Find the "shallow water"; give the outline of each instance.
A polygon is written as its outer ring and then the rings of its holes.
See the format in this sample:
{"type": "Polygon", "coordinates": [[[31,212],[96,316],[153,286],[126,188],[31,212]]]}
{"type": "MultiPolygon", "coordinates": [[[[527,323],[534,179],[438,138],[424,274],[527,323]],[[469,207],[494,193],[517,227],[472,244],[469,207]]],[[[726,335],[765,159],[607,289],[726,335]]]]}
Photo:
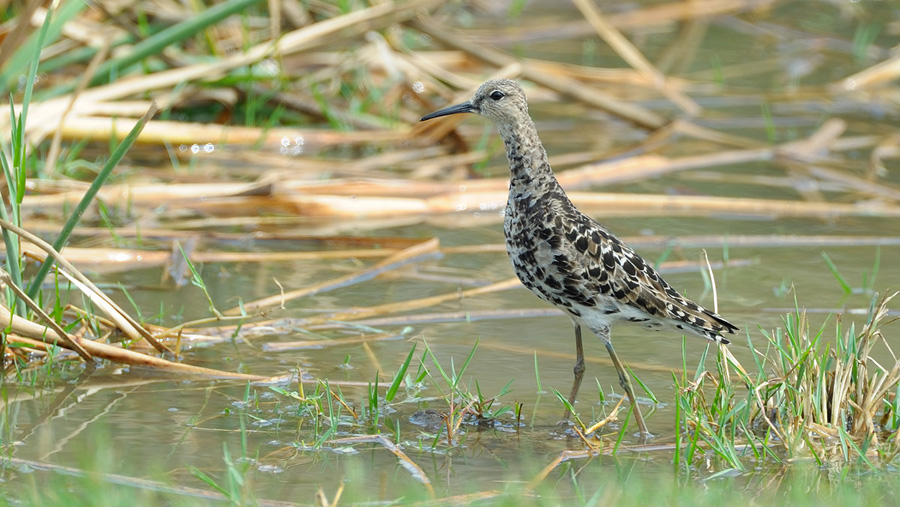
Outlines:
{"type": "MultiPolygon", "coordinates": [[[[297,414],[298,403],[266,386],[248,386],[242,382],[185,380],[137,369],[106,366],[90,373],[74,366],[54,375],[33,374],[38,386],[6,385],[4,417],[16,459],[76,468],[100,467],[105,472],[209,490],[193,473],[193,467],[226,482],[225,453],[250,465],[246,475],[256,498],[309,503],[319,487],[331,496],[343,484],[374,499],[389,500],[422,486],[396,456],[378,444],[326,443],[322,449],[312,448],[323,430],[297,414]],[[108,455],[107,466],[91,462],[98,448],[108,455]]],[[[378,326],[386,332],[406,332],[402,339],[282,352],[266,352],[264,344],[312,338],[303,332],[256,337],[189,350],[184,362],[226,370],[274,376],[300,369],[314,378],[362,384],[339,386],[347,402],[358,411],[367,404],[367,384],[379,378],[382,394],[414,344],[418,344],[410,375],[422,363],[426,344],[444,370],[460,369],[474,347],[474,355],[460,381],[465,390],[491,397],[513,383],[497,405],[523,404],[520,421],[509,410],[498,418],[496,427],[481,429],[466,422],[460,431],[461,443],[431,449],[436,429],[416,427],[409,418],[424,409],[449,410],[441,394],[450,391],[429,357],[423,361],[433,372],[419,396],[409,400],[403,387],[378,429],[392,440],[399,424],[399,446],[424,471],[439,496],[498,490],[530,479],[565,449],[583,450],[583,442],[555,425],[564,408],[551,390],[569,391],[574,360],[572,328],[565,316],[538,317],[426,324],[378,326]]],[[[868,308],[873,292],[884,293],[900,278],[900,249],[896,219],[869,217],[760,219],[736,216],[684,217],[661,214],[648,217],[596,217],[619,236],[631,238],[646,259],[699,261],[700,247],[670,248],[663,242],[642,243],[639,237],[721,235],[720,243],[706,246],[711,262],[729,260],[715,271],[719,313],[742,329],[730,349],[743,364],[753,364],[747,341],[762,342],[760,329],[773,330],[797,301],[810,311],[813,323],[834,322],[831,311],[868,308]],[[729,243],[729,237],[768,234],[882,237],[882,246],[743,246],[729,243]],[[855,292],[847,296],[823,259],[825,252],[855,292]]],[[[825,84],[865,66],[845,54],[819,53],[808,46],[784,51],[777,38],[741,34],[742,21],[714,21],[686,76],[710,69],[710,59],[725,67],[742,63],[750,53],[755,61],[773,57],[780,63],[773,71],[731,83],[733,91],[695,95],[699,103],[711,103],[705,124],[720,131],[767,140],[766,122],[760,119],[760,102],[771,101],[778,143],[809,136],[827,115],[825,99],[765,98],[783,91],[794,61],[815,54],[826,60],[800,83],[825,84]]],[[[281,316],[298,318],[326,310],[371,306],[463,290],[514,276],[504,252],[447,255],[380,278],[291,303],[281,316]]],[[[636,326],[620,325],[612,328],[616,350],[661,402],[645,401],[644,412],[660,448],[674,442],[672,371],[682,366],[682,346],[692,371],[706,343],[667,332],[649,333],[636,326]]],[[[357,270],[372,260],[342,260],[267,264],[207,264],[203,276],[220,308],[278,292],[273,276],[286,288],[304,287],[357,270]]],[[[540,104],[531,109],[551,156],[576,150],[627,146],[641,138],[638,132],[565,102],[540,104]]],[[[166,310],[165,325],[208,315],[206,301],[196,288],[158,291],[159,271],[143,270],[94,280],[125,285],[146,316],[166,310]]],[[[697,180],[688,171],[653,180],[601,189],[616,192],[710,194],[723,196],[797,199],[793,189],[697,180]]],[[[597,420],[621,397],[616,375],[600,342],[586,334],[587,374],[576,408],[586,419],[597,420]]],[[[366,235],[441,239],[441,247],[503,243],[499,217],[478,225],[440,228],[426,223],[365,231],[366,235]]],[[[586,478],[618,466],[649,477],[671,473],[671,450],[627,452],[638,440],[628,433],[617,458],[595,458],[582,470],[586,478]]],[[[416,313],[548,308],[527,291],[521,288],[439,304],[416,313]]],[[[578,54],[590,46],[598,64],[618,65],[615,55],[589,36],[516,48],[518,54],[539,58],[578,54]]],[[[847,120],[853,133],[896,131],[897,110],[889,108],[885,115],[854,109],[834,115],[847,120]]],[[[699,268],[665,275],[668,281],[685,295],[708,307],[715,303],[699,268]]],[[[663,53],[679,31],[672,25],[634,37],[651,60],[663,53]]],[[[784,168],[769,161],[695,172],[784,175],[784,168]]],[[[816,19],[834,29],[826,36],[843,41],[853,40],[838,11],[822,11],[816,19]]],[[[547,479],[551,494],[568,499],[577,493],[563,466],[547,479]]],[[[792,14],[798,7],[791,1],[772,12],[766,21],[798,29],[810,28],[792,14]]],[[[711,147],[692,140],[688,148],[669,142],[660,152],[675,157],[711,147]]],[[[367,434],[366,425],[337,427],[336,438],[367,434]]],[[[505,171],[500,150],[487,172],[496,177],[505,171]]],[[[867,152],[849,154],[853,172],[865,165],[867,152]]],[[[477,136],[484,122],[472,117],[462,127],[477,136]]],[[[548,13],[523,13],[522,26],[537,22],[548,13]]],[[[611,424],[604,445],[613,445],[619,425],[611,424]]],[[[854,314],[843,319],[863,324],[865,314],[854,314]]],[[[866,6],[896,16],[890,6],[866,6]]],[[[693,475],[707,477],[718,470],[695,470],[693,475]]],[[[585,55],[562,58],[580,64],[585,55]]],[[[21,464],[21,472],[45,474],[21,464]]],[[[128,308],[126,297],[116,292],[115,298],[128,308]]],[[[295,383],[279,386],[289,391],[298,389],[295,383]]],[[[881,48],[897,38],[884,37],[881,48]]],[[[644,104],[669,108],[648,99],[644,104]]]]}

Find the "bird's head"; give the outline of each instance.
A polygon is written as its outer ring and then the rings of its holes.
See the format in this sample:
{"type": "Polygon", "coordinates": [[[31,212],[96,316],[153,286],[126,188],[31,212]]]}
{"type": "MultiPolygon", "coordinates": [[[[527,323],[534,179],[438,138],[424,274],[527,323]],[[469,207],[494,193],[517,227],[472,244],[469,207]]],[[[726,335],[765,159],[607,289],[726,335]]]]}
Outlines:
{"type": "Polygon", "coordinates": [[[422,117],[419,121],[424,121],[443,116],[461,113],[474,113],[492,120],[500,125],[513,125],[517,123],[523,118],[528,118],[527,104],[524,92],[520,85],[514,81],[506,79],[489,80],[479,87],[473,98],[466,102],[439,110],[422,117]]]}

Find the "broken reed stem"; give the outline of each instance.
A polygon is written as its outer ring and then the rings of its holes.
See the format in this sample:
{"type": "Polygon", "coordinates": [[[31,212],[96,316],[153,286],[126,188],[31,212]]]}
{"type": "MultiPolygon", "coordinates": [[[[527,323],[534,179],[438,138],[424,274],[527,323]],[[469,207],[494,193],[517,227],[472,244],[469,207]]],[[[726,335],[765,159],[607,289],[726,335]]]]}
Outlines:
{"type": "MultiPolygon", "coordinates": [[[[106,294],[101,291],[86,277],[70,263],[48,243],[26,230],[4,220],[0,219],[0,227],[11,231],[37,246],[58,263],[73,280],[77,280],[81,285],[86,295],[97,301],[105,303],[101,307],[109,309],[108,316],[122,324],[121,329],[135,338],[143,337],[160,352],[175,355],[170,349],[158,341],[138,323],[112,301],[106,294]]],[[[42,260],[46,262],[46,257],[42,260]]]]}
{"type": "Polygon", "coordinates": [[[282,293],[248,302],[223,312],[224,315],[240,315],[250,312],[256,312],[276,306],[283,306],[288,301],[366,281],[386,272],[397,269],[416,262],[439,255],[439,242],[436,238],[432,239],[391,255],[385,259],[368,268],[340,277],[325,281],[315,285],[282,293]]]}
{"type": "Polygon", "coordinates": [[[208,378],[233,379],[256,381],[272,380],[270,377],[229,372],[179,363],[125,349],[121,347],[84,339],[68,334],[66,340],[60,338],[53,333],[47,333],[47,327],[12,314],[7,307],[0,305],[0,327],[7,329],[12,333],[68,349],[69,342],[76,342],[92,357],[129,365],[169,371],[177,374],[202,376],[208,378]]]}
{"type": "Polygon", "coordinates": [[[70,337],[60,325],[54,320],[19,287],[13,283],[11,276],[4,270],[0,267],[0,278],[5,286],[14,292],[19,299],[24,303],[51,329],[56,333],[57,337],[65,343],[67,347],[73,350],[87,362],[93,362],[93,358],[77,341],[70,339],[70,337]]]}
{"type": "Polygon", "coordinates": [[[700,106],[686,95],[668,85],[665,76],[648,61],[641,53],[621,32],[608,22],[594,3],[590,0],[574,0],[575,4],[600,37],[608,44],[630,65],[647,77],[660,92],[690,116],[697,116],[701,111],[700,106]]]}

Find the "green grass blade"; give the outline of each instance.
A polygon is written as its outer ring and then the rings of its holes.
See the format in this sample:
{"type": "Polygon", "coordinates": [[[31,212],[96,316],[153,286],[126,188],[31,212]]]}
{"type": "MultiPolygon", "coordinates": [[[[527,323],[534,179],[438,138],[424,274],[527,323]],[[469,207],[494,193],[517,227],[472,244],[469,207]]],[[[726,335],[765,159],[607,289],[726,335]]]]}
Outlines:
{"type": "Polygon", "coordinates": [[[416,345],[415,342],[406,359],[394,377],[394,379],[385,396],[385,401],[390,402],[393,400],[397,392],[410,364],[416,349],[416,345]]]}
{"type": "Polygon", "coordinates": [[[657,398],[649,388],[634,372],[629,366],[625,366],[631,376],[638,384],[641,388],[654,403],[659,403],[659,400],[657,398]]]}
{"type": "Polygon", "coordinates": [[[449,387],[454,387],[454,382],[446,373],[442,367],[426,342],[425,341],[426,350],[432,361],[432,362],[438,370],[441,375],[449,387]]]}
{"type": "MultiPolygon", "coordinates": [[[[31,100],[41,54],[51,21],[53,11],[50,9],[37,36],[28,69],[20,114],[17,117],[13,106],[14,102],[10,96],[10,110],[11,144],[13,159],[11,166],[4,152],[0,152],[0,161],[9,190],[10,204],[9,214],[4,204],[0,206],[0,217],[18,226],[21,225],[20,207],[25,194],[27,169],[26,163],[25,128],[28,110],[31,100]]],[[[2,231],[7,254],[6,270],[10,275],[13,284],[19,287],[24,287],[20,261],[19,242],[9,230],[2,231]]],[[[27,310],[24,305],[15,305],[16,298],[9,290],[6,297],[18,315],[25,316],[27,310]]],[[[27,56],[27,51],[22,51],[23,56],[27,56]]]]}
{"type": "MultiPolygon", "coordinates": [[[[62,32],[63,26],[69,21],[77,16],[87,6],[85,2],[78,0],[74,0],[66,2],[61,2],[61,6],[56,9],[50,8],[43,27],[40,32],[31,34],[19,48],[11,56],[4,66],[0,78],[0,83],[4,84],[7,90],[15,90],[18,78],[25,73],[23,69],[27,66],[29,61],[33,61],[33,55],[40,52],[45,43],[53,44],[57,40],[62,32]]],[[[34,83],[34,74],[28,79],[28,83],[34,83]]]]}
{"type": "Polygon", "coordinates": [[[832,274],[841,286],[846,295],[852,293],[852,289],[845,279],[840,273],[835,265],[827,254],[823,250],[822,255],[832,274]]]}
{"type": "MultiPolygon", "coordinates": [[[[72,232],[83,214],[119,162],[134,143],[148,121],[159,109],[154,101],[146,114],[140,118],[129,133],[118,146],[92,183],[81,200],[72,211],[71,215],[62,228],[59,235],[53,245],[57,251],[61,251],[66,244],[72,232]]],[[[49,256],[42,264],[38,272],[32,280],[26,293],[30,298],[34,299],[54,262],[49,256]]]]}
{"type": "Polygon", "coordinates": [[[230,500],[233,500],[231,493],[220,486],[215,480],[204,473],[195,467],[191,466],[188,466],[188,470],[190,471],[192,475],[217,491],[230,500]]]}
{"type": "MultiPolygon", "coordinates": [[[[456,382],[459,382],[471,361],[477,349],[479,343],[479,339],[477,339],[471,350],[460,370],[459,374],[456,377],[456,382]]],[[[456,385],[453,386],[456,387],[456,385]]]]}
{"type": "MultiPolygon", "coordinates": [[[[215,24],[229,16],[245,11],[249,7],[260,2],[260,0],[232,0],[206,8],[185,20],[161,31],[135,44],[128,53],[120,57],[109,60],[100,65],[91,82],[94,85],[109,79],[110,73],[120,75],[122,71],[148,57],[162,52],[164,48],[193,36],[210,26],[215,24]]],[[[61,95],[73,91],[76,84],[72,83],[53,88],[51,95],[61,95]]]]}

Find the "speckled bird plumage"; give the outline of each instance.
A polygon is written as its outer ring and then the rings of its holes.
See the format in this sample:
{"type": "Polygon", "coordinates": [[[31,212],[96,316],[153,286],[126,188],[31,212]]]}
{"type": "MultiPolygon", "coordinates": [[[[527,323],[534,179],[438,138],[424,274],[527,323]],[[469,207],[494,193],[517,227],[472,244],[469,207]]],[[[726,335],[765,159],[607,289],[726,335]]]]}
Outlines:
{"type": "MultiPolygon", "coordinates": [[[[489,118],[496,123],[506,148],[511,174],[504,226],[507,250],[515,271],[521,282],[539,297],[567,311],[575,321],[580,357],[581,351],[579,322],[605,340],[615,363],[617,359],[611,347],[609,327],[617,321],[630,321],[652,329],[672,328],[725,344],[729,342],[721,334],[733,333],[738,329],[718,315],[680,295],[642,258],[604,227],[577,209],[556,180],[528,110],[524,92],[516,82],[509,80],[491,80],[482,85],[470,101],[424,116],[423,120],[455,113],[470,112],[489,118]]],[[[573,388],[572,402],[580,385],[579,366],[576,364],[576,384],[573,388]]],[[[626,382],[620,369],[620,377],[624,388],[626,382]]]]}

